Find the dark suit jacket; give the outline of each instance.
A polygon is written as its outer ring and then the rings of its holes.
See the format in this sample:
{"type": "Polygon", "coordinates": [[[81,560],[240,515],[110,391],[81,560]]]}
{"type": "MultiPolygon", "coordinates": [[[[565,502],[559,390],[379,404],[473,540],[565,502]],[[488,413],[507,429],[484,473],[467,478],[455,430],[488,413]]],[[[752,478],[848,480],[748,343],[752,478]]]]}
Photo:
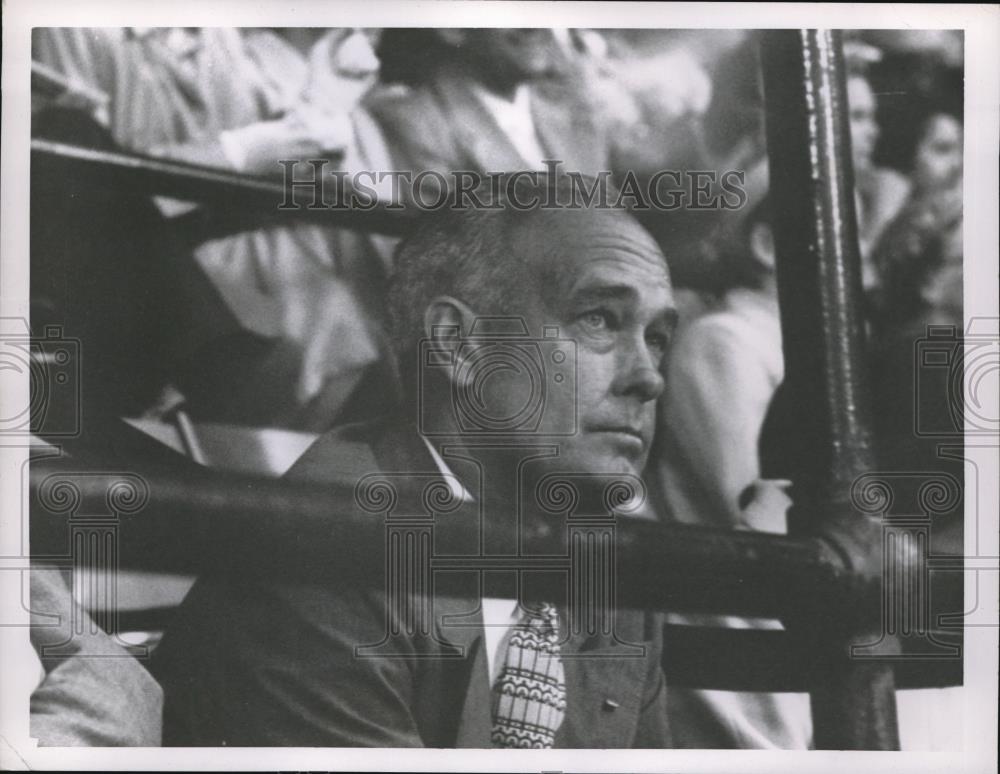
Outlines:
{"type": "MultiPolygon", "coordinates": [[[[355,647],[384,641],[388,616],[384,589],[334,588],[317,584],[270,583],[253,578],[203,578],[195,585],[157,651],[157,672],[165,688],[164,743],[170,745],[217,745],[490,747],[491,699],[478,590],[458,573],[446,583],[436,584],[430,637],[395,640],[391,646],[397,657],[356,658],[355,647]]],[[[669,745],[662,657],[662,622],[659,616],[618,610],[614,637],[570,638],[563,647],[568,710],[555,742],[557,747],[665,747],[669,745]],[[622,646],[622,642],[641,644],[641,649],[622,646]]],[[[332,431],[315,442],[289,474],[296,479],[323,481],[353,480],[376,471],[438,472],[417,433],[386,424],[332,431]]]]}
{"type": "MultiPolygon", "coordinates": [[[[525,162],[506,135],[472,91],[469,79],[447,68],[441,68],[422,85],[401,95],[392,92],[374,96],[367,106],[381,128],[396,168],[417,173],[424,170],[435,170],[444,174],[459,170],[486,172],[511,172],[525,168],[525,162]]],[[[532,112],[542,148],[551,158],[564,161],[563,170],[592,174],[609,168],[609,143],[604,129],[595,118],[593,109],[570,83],[554,81],[532,87],[532,112]]]]}

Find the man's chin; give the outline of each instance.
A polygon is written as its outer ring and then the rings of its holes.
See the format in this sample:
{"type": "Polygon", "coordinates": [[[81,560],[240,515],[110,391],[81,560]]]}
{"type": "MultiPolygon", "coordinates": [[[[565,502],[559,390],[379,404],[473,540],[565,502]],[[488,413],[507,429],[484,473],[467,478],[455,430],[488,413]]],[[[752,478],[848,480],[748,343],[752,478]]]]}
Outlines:
{"type": "Polygon", "coordinates": [[[560,460],[560,469],[566,472],[588,475],[601,476],[612,476],[619,475],[639,477],[644,466],[645,455],[640,459],[632,455],[616,454],[587,457],[580,457],[566,456],[560,460]]]}

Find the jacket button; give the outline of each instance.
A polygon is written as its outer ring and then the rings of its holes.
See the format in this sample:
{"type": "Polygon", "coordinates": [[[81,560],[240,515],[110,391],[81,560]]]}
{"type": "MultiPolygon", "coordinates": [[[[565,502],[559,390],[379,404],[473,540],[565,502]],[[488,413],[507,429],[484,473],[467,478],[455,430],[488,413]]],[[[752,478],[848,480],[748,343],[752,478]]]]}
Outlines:
{"type": "Polygon", "coordinates": [[[603,704],[603,708],[608,711],[612,711],[620,707],[620,703],[610,698],[606,698],[603,704]]]}

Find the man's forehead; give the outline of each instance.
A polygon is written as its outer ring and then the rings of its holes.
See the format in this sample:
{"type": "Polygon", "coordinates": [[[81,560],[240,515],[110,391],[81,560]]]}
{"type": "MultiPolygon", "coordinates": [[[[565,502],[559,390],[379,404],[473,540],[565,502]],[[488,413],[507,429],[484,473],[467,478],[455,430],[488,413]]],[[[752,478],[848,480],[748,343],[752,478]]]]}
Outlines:
{"type": "Polygon", "coordinates": [[[520,230],[518,249],[529,252],[535,260],[538,279],[549,292],[569,293],[581,286],[617,285],[639,283],[652,289],[670,290],[670,281],[665,257],[653,238],[631,217],[619,211],[588,211],[570,213],[565,211],[538,219],[532,228],[520,230]]]}

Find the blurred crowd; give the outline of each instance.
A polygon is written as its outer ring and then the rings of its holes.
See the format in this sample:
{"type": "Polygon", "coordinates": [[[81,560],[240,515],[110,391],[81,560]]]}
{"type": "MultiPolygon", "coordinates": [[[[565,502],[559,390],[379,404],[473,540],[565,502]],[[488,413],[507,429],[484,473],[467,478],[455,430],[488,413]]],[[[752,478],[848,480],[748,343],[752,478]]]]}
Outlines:
{"type": "MultiPolygon", "coordinates": [[[[776,341],[773,259],[766,201],[767,171],[756,35],[752,31],[364,29],[131,28],[35,30],[35,68],[61,78],[66,89],[36,103],[34,134],[263,175],[279,175],[278,159],[328,158],[336,170],[501,171],[543,168],[543,158],[560,159],[568,171],[649,177],[660,170],[743,171],[748,204],[737,212],[680,210],[643,215],[670,260],[685,323],[709,314],[701,327],[756,312],[762,340],[776,341]]],[[[155,328],[163,341],[155,363],[143,363],[141,342],[101,335],[113,359],[132,358],[133,383],[112,395],[119,413],[157,411],[166,385],[196,420],[321,431],[343,419],[380,411],[396,394],[384,339],[384,281],[392,270],[393,240],[289,217],[285,221],[180,246],[171,258],[188,276],[162,276],[163,268],[133,277],[121,295],[143,296],[142,309],[129,310],[130,329],[155,328]]],[[[961,323],[962,51],[960,34],[880,31],[848,34],[850,120],[864,278],[873,346],[888,346],[929,322],[961,323]]],[[[144,229],[126,240],[105,233],[96,249],[104,265],[135,260],[114,252],[167,252],[144,229]]],[[[52,267],[82,263],[81,248],[47,241],[35,252],[52,267]]],[[[193,205],[160,197],[146,217],[171,225],[193,205]]],[[[41,320],[46,303],[66,309],[65,289],[39,283],[34,295],[41,320]]],[[[766,358],[767,383],[781,381],[774,345],[766,358]]]]}
{"type": "MultiPolygon", "coordinates": [[[[560,159],[568,170],[649,178],[660,170],[744,171],[747,206],[737,209],[639,213],[668,258],[682,318],[670,357],[654,455],[647,473],[665,519],[782,532],[788,500],[780,476],[763,469],[762,429],[783,372],[757,33],[743,30],[413,29],[53,28],[34,30],[35,69],[65,86],[34,103],[34,135],[106,149],[116,148],[249,174],[281,176],[280,159],[328,158],[335,169],[506,172],[544,168],[544,159],[560,159]]],[[[161,417],[181,404],[193,421],[317,432],[384,412],[398,401],[397,371],[386,342],[386,282],[392,271],[395,239],[290,216],[194,242],[177,236],[197,206],[163,197],[73,196],[62,182],[32,186],[33,205],[51,205],[51,218],[32,220],[32,323],[58,322],[84,339],[93,400],[117,415],[161,417]]],[[[847,95],[880,463],[892,469],[926,469],[935,463],[913,440],[913,346],[930,324],[962,326],[963,51],[961,33],[882,31],[846,33],[847,95]]],[[[808,712],[789,695],[735,710],[724,696],[677,697],[712,707],[723,726],[688,730],[690,746],[808,746],[808,712]]],[[[677,714],[700,718],[693,704],[677,714]]]]}

